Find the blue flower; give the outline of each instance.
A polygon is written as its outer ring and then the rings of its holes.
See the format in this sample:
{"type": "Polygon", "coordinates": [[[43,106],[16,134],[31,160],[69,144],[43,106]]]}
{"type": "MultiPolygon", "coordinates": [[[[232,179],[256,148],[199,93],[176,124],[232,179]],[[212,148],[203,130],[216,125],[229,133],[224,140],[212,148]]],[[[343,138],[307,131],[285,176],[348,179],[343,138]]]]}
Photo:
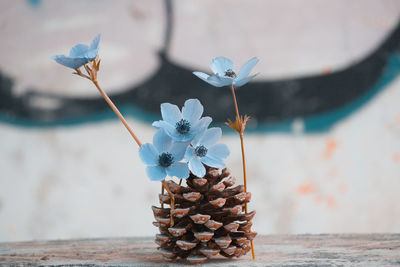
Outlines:
{"type": "Polygon", "coordinates": [[[259,60],[255,57],[249,60],[243,65],[238,74],[234,73],[234,63],[230,59],[223,57],[218,57],[213,59],[210,65],[214,75],[210,75],[200,72],[193,72],[194,76],[195,75],[204,81],[216,87],[221,87],[233,84],[234,86],[238,87],[242,86],[254,78],[257,74],[250,76],[248,76],[252,69],[257,64],[259,60]]]}
{"type": "Polygon", "coordinates": [[[222,133],[220,128],[211,128],[208,129],[198,136],[195,137],[192,142],[192,146],[188,146],[185,155],[185,159],[188,163],[189,168],[192,173],[198,177],[202,177],[206,174],[206,170],[203,163],[208,166],[218,168],[222,168],[226,166],[224,160],[228,157],[230,153],[228,147],[224,144],[216,142],[221,138],[222,133]]]}
{"type": "Polygon", "coordinates": [[[73,47],[70,51],[69,56],[63,55],[56,55],[52,57],[56,62],[60,64],[73,69],[77,69],[91,61],[93,61],[97,56],[98,52],[98,48],[101,35],[99,33],[93,40],[89,46],[84,44],[78,44],[73,47]]]}
{"type": "Polygon", "coordinates": [[[153,126],[164,129],[167,134],[175,141],[187,141],[191,140],[199,133],[203,131],[208,127],[212,120],[210,117],[205,117],[201,118],[203,111],[203,107],[198,99],[189,99],[186,100],[181,112],[177,106],[169,103],[165,103],[161,104],[161,111],[163,120],[153,122],[153,126]]]}
{"type": "Polygon", "coordinates": [[[172,177],[173,176],[180,178],[189,178],[189,171],[187,163],[179,162],[183,159],[186,149],[190,142],[174,142],[162,129],[158,130],[153,139],[153,144],[147,143],[142,145],[139,149],[139,155],[143,163],[147,165],[146,170],[147,174],[152,181],[159,181],[164,180],[167,174],[172,177]]]}

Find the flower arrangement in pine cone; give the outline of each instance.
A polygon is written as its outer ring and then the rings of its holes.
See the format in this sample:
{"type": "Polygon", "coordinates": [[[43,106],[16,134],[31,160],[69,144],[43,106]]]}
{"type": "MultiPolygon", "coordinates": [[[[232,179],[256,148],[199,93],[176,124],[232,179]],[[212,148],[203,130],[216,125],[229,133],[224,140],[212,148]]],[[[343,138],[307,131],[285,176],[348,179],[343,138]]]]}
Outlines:
{"type": "Polygon", "coordinates": [[[130,133],[139,147],[139,155],[146,168],[146,172],[150,180],[162,182],[162,191],[159,195],[161,207],[151,206],[155,219],[153,223],[159,230],[155,240],[163,257],[169,262],[184,258],[191,263],[201,263],[214,256],[239,257],[252,250],[253,259],[255,258],[253,240],[257,233],[251,230],[255,210],[248,213],[247,206],[252,194],[247,191],[247,187],[244,145],[244,129],[249,116],[240,116],[235,94],[235,87],[243,86],[257,75],[248,76],[252,69],[259,61],[254,57],[244,64],[236,76],[233,61],[223,57],[217,57],[211,62],[212,76],[197,71],[192,74],[216,87],[230,86],[235,106],[236,118],[233,122],[228,120],[227,125],[240,134],[244,185],[235,185],[236,180],[225,166],[225,162],[230,152],[226,145],[218,142],[223,134],[219,127],[208,128],[213,118],[202,116],[204,111],[199,99],[187,99],[181,110],[175,105],[168,103],[161,104],[162,120],[153,122],[153,126],[157,128],[152,143],[142,144],[118,109],[100,86],[97,77],[100,66],[98,51],[100,35],[94,38],[90,45],[78,44],[71,49],[69,56],[59,55],[53,57],[56,62],[75,70],[74,74],[90,79],[130,133]],[[179,184],[166,176],[179,178],[179,184]],[[82,66],[87,73],[81,71],[82,66]]]}

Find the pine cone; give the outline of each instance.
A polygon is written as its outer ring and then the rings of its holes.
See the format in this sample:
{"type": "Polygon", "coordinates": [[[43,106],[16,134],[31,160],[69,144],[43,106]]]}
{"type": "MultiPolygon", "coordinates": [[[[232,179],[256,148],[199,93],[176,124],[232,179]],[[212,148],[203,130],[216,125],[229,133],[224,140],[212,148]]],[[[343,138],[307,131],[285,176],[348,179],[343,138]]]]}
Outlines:
{"type": "MultiPolygon", "coordinates": [[[[207,172],[204,178],[199,178],[191,174],[186,181],[187,186],[181,186],[173,181],[168,181],[167,183],[175,198],[175,209],[152,207],[156,222],[152,222],[160,231],[155,241],[159,246],[162,256],[169,261],[174,261],[179,258],[186,259],[191,263],[203,263],[206,259],[219,254],[226,257],[240,257],[251,250],[250,241],[258,234],[250,230],[255,211],[244,213],[244,203],[250,201],[251,193],[244,191],[244,185],[234,186],[235,178],[230,176],[230,171],[226,169],[221,170],[207,167],[207,172]],[[174,224],[171,228],[171,214],[174,219],[174,224]]],[[[168,194],[159,194],[160,203],[170,204],[170,198],[168,194]]]]}

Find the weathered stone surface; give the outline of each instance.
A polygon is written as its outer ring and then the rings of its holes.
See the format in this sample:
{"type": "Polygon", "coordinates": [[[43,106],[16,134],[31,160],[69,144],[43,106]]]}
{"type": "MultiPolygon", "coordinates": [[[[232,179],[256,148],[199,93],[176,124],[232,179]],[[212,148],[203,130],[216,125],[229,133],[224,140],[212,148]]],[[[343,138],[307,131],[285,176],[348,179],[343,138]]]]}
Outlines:
{"type": "MultiPolygon", "coordinates": [[[[227,259],[219,256],[208,261],[203,265],[214,266],[400,266],[400,234],[327,234],[325,235],[287,235],[259,236],[254,240],[256,256],[256,260],[251,260],[251,253],[241,258],[227,259]]],[[[157,249],[153,237],[145,238],[88,239],[76,240],[21,242],[17,243],[0,243],[0,266],[66,266],[91,266],[95,265],[104,266],[182,266],[181,262],[173,263],[168,263],[157,249]]]]}

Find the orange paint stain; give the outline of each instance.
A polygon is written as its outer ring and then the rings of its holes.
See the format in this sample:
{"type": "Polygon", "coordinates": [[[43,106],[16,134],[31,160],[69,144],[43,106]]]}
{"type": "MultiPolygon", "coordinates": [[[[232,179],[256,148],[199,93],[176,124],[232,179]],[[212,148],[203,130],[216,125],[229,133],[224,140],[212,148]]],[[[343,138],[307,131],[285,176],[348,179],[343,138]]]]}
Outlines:
{"type": "Polygon", "coordinates": [[[392,159],[394,163],[400,163],[400,153],[395,153],[392,155],[392,159]]]}
{"type": "Polygon", "coordinates": [[[326,202],[328,206],[328,207],[333,208],[336,206],[336,200],[334,196],[331,195],[326,198],[326,202]]]}
{"type": "Polygon", "coordinates": [[[342,194],[346,193],[348,189],[348,188],[347,184],[343,183],[341,185],[340,183],[337,187],[338,192],[342,194]]]}
{"type": "Polygon", "coordinates": [[[331,138],[327,140],[325,146],[324,157],[327,159],[331,158],[333,154],[337,147],[337,141],[331,138]]]}
{"type": "Polygon", "coordinates": [[[306,183],[308,184],[299,185],[297,188],[297,194],[302,195],[307,195],[315,193],[316,191],[315,185],[314,185],[310,183],[306,183]]]}
{"type": "Polygon", "coordinates": [[[329,66],[324,66],[322,69],[322,73],[326,75],[333,73],[332,72],[332,68],[329,66]]]}

